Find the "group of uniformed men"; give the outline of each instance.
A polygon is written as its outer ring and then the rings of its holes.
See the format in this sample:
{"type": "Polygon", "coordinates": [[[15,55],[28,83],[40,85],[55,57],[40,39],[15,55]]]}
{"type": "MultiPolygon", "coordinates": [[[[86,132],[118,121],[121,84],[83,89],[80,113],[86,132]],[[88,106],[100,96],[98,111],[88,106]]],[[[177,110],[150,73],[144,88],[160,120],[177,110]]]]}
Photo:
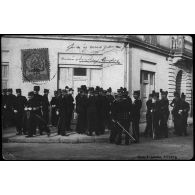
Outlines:
{"type": "MultiPolygon", "coordinates": [[[[145,131],[145,136],[153,136],[156,138],[168,137],[168,129],[167,124],[170,113],[169,111],[169,101],[167,97],[168,92],[161,89],[160,91],[161,95],[161,99],[159,99],[159,94],[154,91],[153,92],[153,93],[149,95],[149,99],[146,103],[147,107],[146,119],[147,123],[145,131]]],[[[174,124],[174,134],[181,136],[182,135],[187,135],[187,123],[188,113],[190,109],[189,103],[185,101],[186,97],[184,93],[181,94],[181,98],[178,92],[174,92],[174,98],[171,103],[170,106],[173,107],[172,112],[171,110],[174,124]]]]}
{"type": "MultiPolygon", "coordinates": [[[[2,95],[2,107],[3,127],[9,126],[11,122],[15,124],[18,135],[25,134],[29,137],[36,135],[38,127],[41,136],[45,131],[50,136],[50,130],[48,125],[49,121],[49,111],[51,105],[51,124],[57,128],[59,135],[66,136],[68,131],[71,131],[71,121],[75,109],[77,116],[76,132],[80,134],[86,134],[90,136],[94,133],[98,136],[99,135],[104,134],[106,128],[110,130],[110,143],[122,144],[122,134],[125,133],[125,144],[128,145],[132,141],[138,144],[139,140],[139,132],[140,110],[142,106],[142,103],[140,99],[140,91],[134,91],[133,95],[134,99],[133,102],[131,99],[126,88],[119,88],[114,96],[111,88],[105,90],[99,86],[87,88],[84,84],[78,89],[78,93],[75,99],[76,105],[74,104],[73,89],[67,86],[62,90],[54,91],[54,96],[49,103],[48,97],[49,91],[48,89],[44,89],[44,94],[43,96],[39,94],[40,88],[39,86],[34,86],[34,91],[28,92],[28,100],[23,95],[22,97],[21,89],[16,89],[17,96],[12,94],[12,89],[4,89],[2,95]],[[132,122],[132,136],[129,131],[132,122]]],[[[147,107],[145,136],[151,136],[154,138],[168,137],[168,130],[167,123],[169,116],[169,102],[167,98],[168,91],[160,90],[161,94],[161,99],[159,99],[159,93],[153,92],[146,103],[147,107]]],[[[185,100],[185,96],[182,92],[181,98],[177,92],[174,92],[175,97],[171,104],[170,104],[173,108],[172,112],[175,130],[175,134],[180,135],[187,135],[187,120],[189,109],[189,105],[185,100]]]]}

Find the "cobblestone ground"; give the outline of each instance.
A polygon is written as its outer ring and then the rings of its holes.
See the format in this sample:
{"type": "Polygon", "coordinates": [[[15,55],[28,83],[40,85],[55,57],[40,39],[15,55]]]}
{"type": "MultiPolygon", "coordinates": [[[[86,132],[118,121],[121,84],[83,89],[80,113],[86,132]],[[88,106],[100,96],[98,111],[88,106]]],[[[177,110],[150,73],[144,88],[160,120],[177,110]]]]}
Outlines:
{"type": "Polygon", "coordinates": [[[168,139],[152,140],[149,138],[143,138],[142,136],[139,144],[132,144],[128,146],[122,145],[118,146],[114,144],[104,143],[84,143],[76,144],[54,143],[3,143],[3,155],[4,159],[11,160],[152,160],[190,160],[193,156],[193,138],[192,131],[193,127],[189,127],[188,131],[190,135],[185,137],[180,137],[172,135],[168,139]]]}

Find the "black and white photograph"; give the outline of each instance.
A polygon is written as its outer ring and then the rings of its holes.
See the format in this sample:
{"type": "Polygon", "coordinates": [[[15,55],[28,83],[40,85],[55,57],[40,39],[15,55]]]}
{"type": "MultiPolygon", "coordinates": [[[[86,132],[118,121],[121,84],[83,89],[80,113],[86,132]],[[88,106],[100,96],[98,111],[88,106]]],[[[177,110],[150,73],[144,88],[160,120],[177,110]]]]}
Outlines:
{"type": "Polygon", "coordinates": [[[193,40],[191,34],[172,34],[168,35],[152,34],[2,34],[1,39],[1,86],[2,90],[1,99],[2,145],[2,155],[4,160],[60,160],[64,161],[97,160],[121,161],[128,160],[148,161],[155,160],[159,161],[190,160],[194,157],[193,122],[193,40]]]}

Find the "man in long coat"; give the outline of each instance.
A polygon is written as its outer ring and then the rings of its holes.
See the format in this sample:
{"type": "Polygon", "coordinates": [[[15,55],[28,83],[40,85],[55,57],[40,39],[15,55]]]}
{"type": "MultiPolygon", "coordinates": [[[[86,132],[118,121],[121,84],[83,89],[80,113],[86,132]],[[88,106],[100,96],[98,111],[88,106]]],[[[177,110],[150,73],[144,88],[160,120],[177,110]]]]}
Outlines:
{"type": "Polygon", "coordinates": [[[16,99],[14,106],[15,120],[17,135],[21,135],[22,133],[23,124],[24,120],[23,122],[24,114],[24,108],[27,102],[27,100],[25,96],[22,96],[21,91],[21,89],[16,89],[17,96],[16,99]]]}
{"type": "Polygon", "coordinates": [[[52,126],[56,127],[57,126],[58,116],[56,112],[57,110],[57,95],[58,95],[57,91],[54,91],[54,98],[53,96],[50,103],[51,107],[51,110],[52,108],[51,113],[51,122],[52,126]]]}

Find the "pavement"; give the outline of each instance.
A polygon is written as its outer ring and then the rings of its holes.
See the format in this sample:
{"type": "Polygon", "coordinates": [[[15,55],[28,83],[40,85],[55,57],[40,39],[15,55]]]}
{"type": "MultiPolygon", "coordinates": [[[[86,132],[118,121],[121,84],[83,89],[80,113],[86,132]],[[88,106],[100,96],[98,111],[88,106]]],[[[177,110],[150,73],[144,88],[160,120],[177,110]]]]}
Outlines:
{"type": "MultiPolygon", "coordinates": [[[[79,134],[74,131],[70,132],[68,132],[68,136],[61,136],[57,134],[57,129],[54,127],[50,126],[51,131],[51,135],[49,137],[45,134],[40,136],[37,132],[37,135],[31,138],[26,138],[26,136],[24,135],[16,135],[16,132],[14,127],[5,129],[3,129],[2,134],[2,141],[5,143],[97,143],[108,142],[109,135],[109,131],[107,130],[106,129],[105,134],[97,136],[96,135],[88,136],[83,134],[79,134]]],[[[146,123],[140,123],[140,134],[142,134],[143,133],[145,129],[146,123]]],[[[171,132],[173,127],[173,123],[172,120],[169,120],[168,122],[168,126],[171,132]]],[[[188,118],[188,124],[189,126],[193,125],[193,118],[188,118]]],[[[75,129],[75,124],[72,124],[72,129],[75,129]]]]}
{"type": "Polygon", "coordinates": [[[102,144],[97,142],[93,143],[70,144],[58,143],[3,143],[2,152],[4,160],[188,160],[192,159],[194,154],[193,149],[193,127],[188,125],[188,130],[189,136],[175,136],[170,129],[170,133],[169,138],[163,139],[153,140],[147,136],[147,138],[140,136],[140,144],[131,144],[127,146],[124,143],[124,138],[122,145],[110,144],[107,138],[102,144]]]}

